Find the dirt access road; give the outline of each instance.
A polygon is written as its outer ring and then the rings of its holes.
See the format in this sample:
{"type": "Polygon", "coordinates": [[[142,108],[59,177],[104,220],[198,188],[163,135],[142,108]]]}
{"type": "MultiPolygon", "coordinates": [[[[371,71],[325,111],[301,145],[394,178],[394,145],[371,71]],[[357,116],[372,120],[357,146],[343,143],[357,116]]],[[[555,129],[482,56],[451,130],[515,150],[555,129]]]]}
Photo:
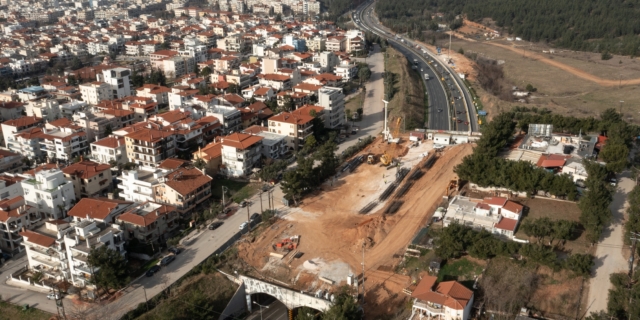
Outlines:
{"type": "MultiPolygon", "coordinates": [[[[568,72],[578,77],[595,83],[604,87],[609,87],[621,85],[627,86],[628,85],[636,85],[640,84],[640,78],[623,80],[622,81],[618,80],[606,79],[596,76],[585,71],[565,64],[555,60],[548,58],[543,55],[529,51],[527,51],[526,56],[568,72]]],[[[494,41],[486,41],[481,43],[488,44],[509,50],[518,53],[522,53],[522,49],[517,48],[516,44],[509,45],[501,44],[494,41]]],[[[458,38],[468,41],[477,42],[477,40],[466,37],[454,31],[453,35],[458,38]]]]}
{"type": "Polygon", "coordinates": [[[592,276],[589,289],[589,297],[587,303],[588,306],[585,315],[607,309],[608,293],[608,289],[611,287],[610,278],[611,273],[628,272],[628,263],[625,257],[629,256],[630,252],[629,248],[624,245],[624,226],[626,210],[628,204],[627,197],[633,188],[635,183],[630,177],[629,171],[623,173],[612,201],[610,208],[612,212],[612,220],[610,226],[604,230],[600,241],[597,245],[595,257],[595,265],[592,271],[592,276]]]}

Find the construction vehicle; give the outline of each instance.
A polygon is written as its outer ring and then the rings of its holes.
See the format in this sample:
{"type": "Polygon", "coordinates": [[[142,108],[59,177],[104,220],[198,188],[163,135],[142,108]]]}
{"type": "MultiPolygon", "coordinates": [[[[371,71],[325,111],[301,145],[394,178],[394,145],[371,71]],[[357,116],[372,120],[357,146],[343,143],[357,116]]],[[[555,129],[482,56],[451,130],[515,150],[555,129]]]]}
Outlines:
{"type": "Polygon", "coordinates": [[[273,249],[277,251],[290,251],[294,250],[298,247],[299,241],[299,236],[294,236],[290,238],[285,238],[273,245],[273,249]]]}
{"type": "Polygon", "coordinates": [[[459,179],[457,178],[454,180],[450,180],[450,181],[446,188],[445,193],[446,197],[449,197],[454,192],[458,191],[459,183],[459,179]]]}
{"type": "Polygon", "coordinates": [[[399,135],[400,129],[400,125],[402,121],[402,117],[398,117],[396,121],[395,127],[392,133],[387,132],[387,139],[388,147],[380,158],[380,162],[385,166],[391,165],[395,156],[396,148],[398,147],[390,145],[393,143],[396,144],[400,141],[399,135]]]}
{"type": "Polygon", "coordinates": [[[371,154],[369,154],[367,158],[367,163],[370,164],[375,164],[376,160],[375,156],[371,154]]]}

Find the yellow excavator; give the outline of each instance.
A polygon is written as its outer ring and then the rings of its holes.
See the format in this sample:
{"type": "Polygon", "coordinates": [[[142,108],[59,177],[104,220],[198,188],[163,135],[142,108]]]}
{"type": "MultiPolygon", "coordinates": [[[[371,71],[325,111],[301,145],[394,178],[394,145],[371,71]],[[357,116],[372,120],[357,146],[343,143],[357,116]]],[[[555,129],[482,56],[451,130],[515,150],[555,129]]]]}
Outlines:
{"type": "Polygon", "coordinates": [[[401,116],[396,120],[394,132],[388,136],[387,139],[388,144],[387,148],[384,153],[380,158],[381,163],[386,166],[391,164],[395,155],[396,147],[391,145],[392,142],[399,143],[399,137],[400,125],[402,121],[401,116]]]}

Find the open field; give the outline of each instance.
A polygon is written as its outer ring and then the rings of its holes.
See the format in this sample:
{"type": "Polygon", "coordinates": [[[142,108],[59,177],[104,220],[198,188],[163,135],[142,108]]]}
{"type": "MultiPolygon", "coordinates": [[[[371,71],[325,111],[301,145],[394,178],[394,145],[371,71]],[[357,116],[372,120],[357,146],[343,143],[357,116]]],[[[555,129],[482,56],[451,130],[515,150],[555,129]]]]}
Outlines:
{"type": "Polygon", "coordinates": [[[347,110],[351,110],[351,114],[355,114],[359,108],[363,108],[363,102],[365,94],[365,92],[364,91],[360,91],[357,95],[350,99],[345,102],[345,109],[347,110]]]}
{"type": "Polygon", "coordinates": [[[410,130],[414,128],[424,128],[426,119],[425,94],[420,75],[412,69],[409,62],[406,57],[393,48],[388,47],[385,54],[386,58],[385,71],[394,74],[393,92],[395,93],[389,103],[389,117],[390,123],[395,123],[395,119],[399,117],[403,117],[406,124],[406,129],[410,130]]]}
{"type": "MultiPolygon", "coordinates": [[[[389,203],[381,202],[368,214],[358,214],[359,210],[377,198],[395,178],[396,169],[389,170],[378,164],[370,165],[363,163],[352,173],[338,175],[336,181],[322,186],[322,191],[305,198],[300,207],[287,209],[283,220],[276,223],[250,242],[242,243],[239,248],[239,257],[266,275],[285,282],[301,290],[309,291],[321,288],[333,290],[345,283],[349,274],[361,274],[361,264],[364,245],[367,304],[376,307],[367,311],[376,314],[384,314],[402,304],[407,299],[400,292],[411,284],[411,277],[392,273],[395,267],[400,261],[404,250],[418,230],[424,226],[442,199],[445,188],[454,176],[453,167],[472,151],[472,146],[467,144],[449,147],[425,174],[417,180],[402,198],[404,202],[397,212],[391,215],[382,213],[389,203]],[[273,245],[280,240],[295,235],[301,236],[297,250],[303,255],[298,259],[270,257],[274,250],[273,245]],[[321,277],[332,280],[334,285],[330,286],[319,279],[321,277]]],[[[431,149],[431,142],[426,142],[412,149],[401,145],[394,151],[406,167],[414,166],[424,161],[423,155],[431,149]]],[[[379,155],[390,146],[378,139],[362,153],[379,155]]]]}
{"type": "Polygon", "coordinates": [[[256,183],[250,183],[247,181],[243,181],[219,178],[215,178],[213,182],[212,189],[212,196],[218,199],[222,199],[222,186],[226,187],[228,190],[225,194],[225,200],[228,202],[231,198],[235,203],[240,203],[241,201],[250,197],[258,191],[260,187],[260,185],[256,183]]]}
{"type": "Polygon", "coordinates": [[[636,79],[640,70],[640,61],[626,57],[614,56],[612,60],[603,61],[598,54],[574,52],[557,50],[555,54],[543,54],[541,50],[549,50],[541,45],[527,45],[523,42],[518,42],[519,47],[512,48],[513,43],[502,41],[479,42],[454,38],[452,42],[452,52],[462,48],[466,55],[473,54],[491,59],[504,61],[503,68],[507,82],[522,89],[528,84],[532,84],[538,90],[528,99],[528,103],[503,101],[489,94],[473,81],[473,75],[470,76],[471,82],[481,98],[490,116],[497,113],[510,110],[513,106],[529,104],[529,106],[545,107],[557,113],[579,117],[590,116],[598,116],[604,109],[612,107],[619,108],[622,104],[622,110],[626,118],[631,122],[640,124],[640,80],[636,79]]]}

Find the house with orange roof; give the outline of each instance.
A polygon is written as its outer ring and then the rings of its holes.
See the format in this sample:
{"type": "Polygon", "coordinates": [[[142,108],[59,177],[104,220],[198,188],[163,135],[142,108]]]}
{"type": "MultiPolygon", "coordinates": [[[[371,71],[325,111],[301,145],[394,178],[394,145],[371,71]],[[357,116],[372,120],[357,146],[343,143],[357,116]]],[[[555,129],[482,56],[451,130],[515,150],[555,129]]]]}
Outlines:
{"type": "Polygon", "coordinates": [[[125,135],[125,141],[128,160],[140,165],[145,165],[155,167],[165,159],[173,157],[176,153],[176,149],[175,132],[170,129],[166,130],[147,122],[140,126],[134,127],[132,131],[125,135]]]}
{"type": "Polygon", "coordinates": [[[125,137],[114,135],[109,136],[91,143],[91,159],[99,163],[106,164],[124,164],[128,162],[128,157],[126,151],[125,137]]]}
{"type": "Polygon", "coordinates": [[[426,319],[433,318],[445,320],[466,320],[470,319],[471,311],[473,305],[474,297],[473,291],[456,281],[446,281],[437,283],[437,277],[433,276],[424,276],[410,296],[413,300],[411,319],[426,319]]]}
{"type": "Polygon", "coordinates": [[[103,164],[87,160],[82,160],[82,161],[74,163],[62,169],[66,179],[73,182],[76,199],[91,197],[103,197],[113,190],[112,185],[112,179],[111,166],[108,164],[103,164]]]}
{"type": "Polygon", "coordinates": [[[250,175],[253,169],[259,162],[262,155],[261,153],[263,137],[255,135],[242,133],[234,133],[221,138],[222,150],[222,166],[221,173],[234,177],[245,177],[250,175]]]}
{"type": "Polygon", "coordinates": [[[516,229],[521,221],[524,207],[520,204],[503,197],[487,197],[479,199],[456,195],[450,202],[444,218],[443,224],[446,228],[453,223],[457,223],[467,225],[479,230],[484,229],[496,235],[512,240],[515,238],[516,229]]]}
{"type": "Polygon", "coordinates": [[[222,163],[222,144],[220,140],[218,140],[210,143],[194,152],[193,155],[194,162],[201,158],[206,164],[205,169],[208,175],[213,176],[218,173],[221,167],[222,163]]]}
{"type": "Polygon", "coordinates": [[[299,145],[303,145],[305,140],[306,139],[313,134],[313,120],[317,117],[324,120],[324,108],[317,106],[306,105],[291,112],[283,112],[269,118],[268,123],[269,132],[275,133],[286,137],[287,145],[291,150],[296,150],[299,145]]]}
{"type": "Polygon", "coordinates": [[[164,181],[155,190],[155,201],[161,203],[168,204],[176,207],[178,211],[182,215],[190,215],[194,208],[199,204],[211,197],[211,182],[213,179],[195,167],[180,167],[172,171],[164,176],[164,181]]]}
{"type": "Polygon", "coordinates": [[[136,94],[138,97],[151,98],[155,103],[160,104],[168,104],[168,93],[172,91],[170,88],[163,86],[151,84],[145,84],[136,90],[136,94]]]}
{"type": "Polygon", "coordinates": [[[124,213],[117,217],[117,223],[123,226],[125,239],[127,240],[136,239],[142,243],[157,243],[160,241],[164,242],[168,239],[172,231],[176,230],[179,226],[178,222],[179,214],[176,207],[174,206],[152,202],[145,202],[136,204],[124,213]]]}
{"type": "Polygon", "coordinates": [[[0,149],[0,172],[5,173],[21,173],[24,163],[22,162],[23,156],[19,153],[12,152],[4,149],[0,149]]]}
{"type": "Polygon", "coordinates": [[[47,220],[45,225],[35,230],[23,230],[18,233],[25,249],[29,269],[41,272],[45,278],[57,280],[62,280],[71,276],[66,270],[68,269],[68,261],[66,258],[66,249],[64,245],[64,241],[55,241],[64,237],[64,232],[70,230],[70,223],[63,220],[47,220]]]}

